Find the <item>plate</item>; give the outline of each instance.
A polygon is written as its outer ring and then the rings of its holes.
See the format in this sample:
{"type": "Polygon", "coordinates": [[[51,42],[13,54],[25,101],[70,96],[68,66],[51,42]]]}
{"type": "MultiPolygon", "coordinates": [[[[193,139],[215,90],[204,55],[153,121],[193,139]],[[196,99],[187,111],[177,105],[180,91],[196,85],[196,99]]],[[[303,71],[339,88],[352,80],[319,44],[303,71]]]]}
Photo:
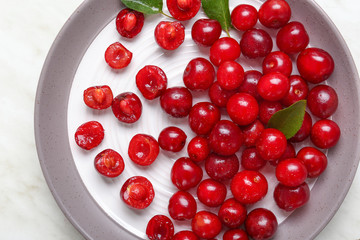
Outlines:
{"type": "MultiPolygon", "coordinates": [[[[184,128],[190,139],[194,136],[186,125],[186,119],[174,119],[163,113],[158,105],[158,100],[146,101],[137,90],[135,84],[135,76],[138,70],[145,65],[151,64],[160,66],[165,72],[169,80],[169,87],[183,85],[181,77],[187,63],[193,58],[200,56],[208,57],[208,49],[197,47],[191,39],[190,30],[194,19],[184,23],[186,30],[186,39],[179,49],[171,52],[160,49],[154,41],[153,30],[157,22],[169,19],[159,15],[147,16],[143,30],[134,40],[128,40],[120,37],[116,32],[114,19],[122,6],[119,0],[86,0],[74,13],[58,35],[49,53],[43,68],[38,87],[35,110],[35,131],[38,154],[45,178],[60,208],[76,228],[88,239],[140,239],[146,237],[144,233],[147,221],[156,213],[168,214],[166,208],[168,199],[176,190],[169,180],[169,171],[174,160],[181,156],[186,156],[186,150],[178,154],[161,153],[155,164],[145,168],[136,166],[129,161],[127,155],[128,143],[132,136],[140,132],[151,134],[156,138],[163,128],[170,125],[179,125],[184,128]],[[111,87],[115,95],[127,91],[132,91],[138,94],[144,104],[142,117],[136,124],[130,125],[122,124],[116,120],[109,109],[100,112],[88,109],[82,102],[82,93],[85,88],[105,83],[111,87]],[[156,193],[156,197],[150,207],[142,211],[134,210],[126,207],[119,197],[119,189],[129,176],[142,175],[147,177],[153,182],[156,193]],[[124,173],[116,179],[108,180],[98,175],[93,166],[93,157],[104,148],[114,148],[125,158],[126,164],[124,173]],[[99,120],[104,126],[107,135],[101,145],[92,151],[84,152],[76,146],[73,135],[77,127],[82,123],[91,120],[99,120]],[[133,60],[127,68],[119,71],[111,70],[104,61],[103,54],[107,46],[116,41],[120,41],[133,52],[133,60]]],[[[258,204],[274,210],[281,223],[276,234],[275,239],[313,239],[330,220],[342,202],[350,186],[359,162],[359,134],[359,80],[355,66],[345,42],[331,21],[315,2],[288,0],[293,12],[292,20],[302,21],[309,34],[311,46],[323,48],[333,56],[335,61],[335,70],[328,83],[337,90],[340,100],[338,110],[332,117],[339,125],[342,131],[342,137],[337,146],[328,151],[329,164],[327,170],[316,182],[312,182],[311,199],[307,205],[290,215],[277,209],[272,200],[271,190],[274,186],[270,184],[268,196],[258,204]]],[[[242,57],[238,60],[246,70],[259,67],[259,60],[251,61],[242,57]]],[[[188,223],[176,223],[176,231],[189,228],[188,223]]],[[[206,94],[194,93],[195,102],[206,99],[206,94]]],[[[245,1],[259,7],[262,1],[249,0],[245,1]]],[[[229,34],[236,39],[240,39],[241,34],[234,31],[229,34]]],[[[271,176],[271,166],[261,171],[271,176]]],[[[231,10],[236,5],[236,1],[230,1],[231,10]]],[[[196,19],[202,17],[204,13],[198,13],[196,19]]],[[[269,182],[276,183],[270,177],[269,182]]],[[[269,31],[273,36],[275,31],[269,31]]]]}

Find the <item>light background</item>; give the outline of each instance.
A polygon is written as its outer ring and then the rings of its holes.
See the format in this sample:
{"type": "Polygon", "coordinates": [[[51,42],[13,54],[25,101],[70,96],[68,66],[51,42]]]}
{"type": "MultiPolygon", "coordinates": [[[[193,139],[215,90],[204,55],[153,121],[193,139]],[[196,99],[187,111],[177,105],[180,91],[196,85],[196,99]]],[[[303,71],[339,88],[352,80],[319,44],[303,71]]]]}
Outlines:
{"type": "MultiPolygon", "coordinates": [[[[57,240],[79,240],[84,239],[65,217],[54,200],[42,174],[36,151],[33,126],[34,103],[37,85],[43,63],[53,41],[63,25],[70,16],[81,3],[81,0],[0,0],[0,126],[0,240],[40,240],[44,239],[57,240]]],[[[348,194],[336,215],[327,226],[315,240],[354,240],[360,239],[360,172],[358,172],[348,194]]],[[[358,69],[360,69],[360,46],[359,42],[360,34],[360,3],[356,0],[315,0],[330,17],[341,32],[350,49],[358,69]]]]}

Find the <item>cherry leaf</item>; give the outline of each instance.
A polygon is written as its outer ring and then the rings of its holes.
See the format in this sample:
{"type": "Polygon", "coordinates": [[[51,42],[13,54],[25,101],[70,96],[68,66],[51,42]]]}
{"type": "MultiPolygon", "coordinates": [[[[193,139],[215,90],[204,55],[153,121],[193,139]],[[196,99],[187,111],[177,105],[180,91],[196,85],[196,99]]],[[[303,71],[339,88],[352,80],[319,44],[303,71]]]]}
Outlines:
{"type": "Polygon", "coordinates": [[[201,0],[203,9],[205,13],[210,19],[214,19],[218,21],[221,25],[223,30],[225,30],[228,34],[229,36],[229,29],[231,26],[231,17],[229,7],[229,0],[201,0]]]}
{"type": "Polygon", "coordinates": [[[125,6],[129,8],[145,14],[153,14],[162,13],[163,3],[163,1],[161,0],[121,0],[121,1],[125,6]]]}
{"type": "Polygon", "coordinates": [[[290,106],[275,113],[270,119],[268,123],[267,127],[272,128],[278,129],[279,130],[285,135],[288,140],[298,132],[302,125],[304,118],[306,106],[306,100],[300,100],[290,106]]]}

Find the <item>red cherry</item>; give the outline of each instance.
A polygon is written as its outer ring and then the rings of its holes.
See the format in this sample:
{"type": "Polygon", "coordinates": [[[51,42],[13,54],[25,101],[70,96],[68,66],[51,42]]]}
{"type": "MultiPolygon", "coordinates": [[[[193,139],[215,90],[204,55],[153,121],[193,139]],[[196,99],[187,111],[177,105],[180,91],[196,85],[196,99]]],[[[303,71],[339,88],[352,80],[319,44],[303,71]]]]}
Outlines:
{"type": "Polygon", "coordinates": [[[210,60],[215,66],[219,66],[222,62],[235,60],[240,56],[241,50],[240,52],[240,47],[238,43],[235,39],[228,37],[224,37],[219,39],[211,46],[210,51],[210,60]]]}
{"type": "Polygon", "coordinates": [[[223,240],[249,240],[249,239],[245,231],[241,229],[230,229],[225,232],[223,236],[223,240]]]}
{"type": "Polygon", "coordinates": [[[258,18],[258,13],[256,9],[256,8],[251,5],[245,4],[240,4],[233,9],[231,13],[231,20],[232,24],[236,29],[241,31],[245,31],[254,27],[257,22],[258,18]]]}
{"type": "Polygon", "coordinates": [[[254,70],[249,70],[244,73],[244,80],[240,86],[239,88],[239,92],[242,92],[247,93],[251,95],[257,99],[259,101],[261,98],[257,91],[257,86],[258,82],[262,76],[262,73],[258,71],[254,70]]]}
{"type": "Polygon", "coordinates": [[[158,45],[164,49],[167,50],[174,50],[178,48],[183,42],[185,37],[185,28],[182,23],[178,22],[161,21],[157,26],[156,25],[154,36],[155,34],[155,39],[158,45]]]}
{"type": "Polygon", "coordinates": [[[241,164],[244,169],[249,170],[257,171],[264,167],[266,165],[267,161],[261,158],[257,152],[256,148],[255,147],[251,147],[243,150],[241,157],[241,164]]]}
{"type": "Polygon", "coordinates": [[[316,146],[319,148],[326,149],[330,148],[336,145],[340,137],[341,133],[339,126],[333,121],[328,119],[324,119],[317,121],[313,126],[310,135],[311,140],[314,144],[316,146]]]}
{"type": "Polygon", "coordinates": [[[226,107],[229,117],[237,124],[241,126],[249,125],[250,124],[255,121],[258,116],[259,110],[259,106],[255,98],[249,94],[245,93],[238,93],[234,95],[228,100],[227,107],[226,107]]]}
{"type": "Polygon", "coordinates": [[[300,185],[295,187],[288,187],[283,185],[279,183],[275,188],[274,193],[274,199],[278,207],[286,211],[292,211],[302,206],[307,203],[310,197],[310,190],[306,182],[305,182],[300,185]]]}
{"type": "Polygon", "coordinates": [[[226,61],[221,63],[217,71],[217,79],[218,83],[223,89],[228,90],[234,90],[238,88],[240,86],[244,79],[244,70],[242,66],[238,63],[234,61],[226,61]]]}
{"type": "Polygon", "coordinates": [[[143,209],[149,206],[152,202],[154,198],[155,194],[153,187],[150,181],[146,178],[142,176],[134,176],[130,178],[123,184],[123,185],[120,192],[120,195],[124,202],[131,207],[138,209],[143,209]]]}
{"type": "Polygon", "coordinates": [[[226,197],[227,190],[225,185],[212,179],[205,179],[199,183],[197,190],[197,196],[199,201],[205,205],[209,207],[217,207],[221,205],[224,201],[226,197]]]}
{"type": "Polygon", "coordinates": [[[304,182],[306,180],[307,176],[307,170],[304,164],[299,160],[295,158],[290,158],[279,162],[276,168],[276,177],[278,181],[282,184],[286,186],[294,187],[298,186],[304,182]]]}
{"type": "Polygon", "coordinates": [[[257,90],[260,96],[264,99],[270,101],[278,101],[285,97],[288,93],[290,88],[290,83],[288,77],[283,74],[279,72],[272,72],[262,76],[259,81],[257,86],[257,90]]]}
{"type": "Polygon", "coordinates": [[[212,46],[219,38],[221,34],[222,30],[220,23],[216,20],[210,19],[199,19],[193,24],[191,33],[192,37],[192,38],[196,44],[207,47],[212,46]]]}
{"type": "Polygon", "coordinates": [[[304,147],[298,152],[296,158],[297,158],[304,163],[307,169],[309,178],[315,178],[319,176],[323,173],[327,166],[327,158],[325,154],[317,149],[312,147],[304,147]]]}
{"type": "Polygon", "coordinates": [[[192,18],[196,15],[199,10],[201,5],[201,1],[199,0],[166,0],[167,7],[171,15],[176,19],[180,21],[190,20],[192,18]]]}
{"type": "Polygon", "coordinates": [[[189,156],[192,161],[196,162],[200,162],[204,160],[209,156],[210,152],[210,147],[207,139],[205,138],[200,136],[196,136],[190,141],[187,147],[187,151],[189,156]]]}
{"type": "Polygon", "coordinates": [[[186,67],[186,68],[183,75],[183,79],[185,86],[191,90],[207,90],[212,84],[215,78],[215,70],[212,64],[207,59],[203,58],[195,58],[190,61],[186,67]]]}
{"type": "Polygon", "coordinates": [[[108,47],[105,52],[105,59],[106,63],[112,68],[115,69],[121,69],[126,67],[130,64],[132,57],[132,52],[131,52],[120,43],[119,42],[115,42],[108,47]]]}
{"type": "Polygon", "coordinates": [[[288,55],[280,51],[276,51],[268,54],[264,59],[262,63],[263,74],[266,74],[272,72],[279,72],[283,74],[288,77],[289,77],[292,71],[292,61],[288,55]]]}
{"type": "Polygon", "coordinates": [[[110,87],[106,85],[102,85],[104,86],[98,86],[90,87],[85,90],[83,94],[83,98],[86,105],[91,108],[96,109],[105,109],[110,107],[112,103],[113,99],[113,95],[112,91],[110,87]]]}
{"type": "Polygon", "coordinates": [[[244,222],[246,218],[247,214],[247,211],[244,205],[243,205],[234,198],[230,198],[225,201],[221,206],[218,212],[218,216],[221,222],[226,226],[230,228],[237,228],[241,226],[244,222]]]}
{"type": "Polygon", "coordinates": [[[196,186],[201,180],[203,176],[203,174],[202,169],[188,158],[183,157],[175,161],[171,170],[171,179],[173,184],[180,190],[181,190],[185,191],[196,186]]]}
{"type": "Polygon", "coordinates": [[[75,141],[77,145],[83,149],[88,150],[92,149],[98,146],[102,141],[104,137],[104,129],[102,125],[99,122],[95,121],[90,121],[85,123],[78,127],[75,133],[75,141]]]}
{"type": "Polygon", "coordinates": [[[311,113],[317,117],[322,118],[327,118],[334,114],[337,109],[338,105],[338,97],[336,91],[331,87],[327,85],[318,85],[313,88],[310,91],[307,99],[308,99],[307,103],[311,113]]]}
{"type": "Polygon", "coordinates": [[[291,9],[288,3],[284,0],[267,0],[260,6],[259,11],[259,19],[260,23],[267,27],[272,28],[279,28],[283,26],[290,20],[291,16],[291,9]]]}
{"type": "Polygon", "coordinates": [[[287,141],[285,135],[280,131],[276,129],[270,128],[268,128],[263,130],[256,144],[256,148],[260,156],[264,159],[269,161],[273,161],[281,157],[284,153],[286,149],[287,145],[287,141]]]}
{"type": "Polygon", "coordinates": [[[139,34],[142,29],[144,22],[144,14],[128,8],[125,8],[120,11],[117,16],[116,21],[116,28],[120,35],[127,38],[132,38],[139,34]]]}
{"type": "Polygon", "coordinates": [[[120,154],[115,151],[111,149],[106,149],[101,152],[96,156],[94,161],[94,165],[97,171],[104,176],[112,178],[119,176],[123,171],[125,166],[124,161],[120,154]]]}
{"type": "Polygon", "coordinates": [[[167,216],[163,215],[155,215],[155,216],[151,218],[147,225],[146,231],[147,237],[151,240],[171,240],[174,234],[174,226],[172,222],[167,216]]]}
{"type": "Polygon", "coordinates": [[[189,113],[191,109],[192,105],[192,95],[190,91],[186,88],[184,87],[173,87],[165,90],[165,92],[161,95],[160,100],[160,104],[162,109],[168,114],[174,117],[179,118],[186,117],[189,113]]]}
{"type": "Polygon", "coordinates": [[[261,101],[259,107],[259,120],[265,125],[269,124],[268,123],[268,122],[272,116],[274,114],[279,111],[283,109],[283,107],[281,103],[277,101],[261,101]]]}
{"type": "Polygon", "coordinates": [[[196,236],[196,234],[191,231],[185,230],[178,232],[173,236],[172,240],[199,240],[198,236],[196,236]]]}
{"type": "Polygon", "coordinates": [[[262,131],[266,128],[264,126],[259,120],[255,120],[254,122],[249,125],[242,128],[244,137],[244,145],[247,147],[255,146],[255,144],[262,131]]]}
{"type": "Polygon", "coordinates": [[[228,101],[231,96],[238,92],[237,90],[226,90],[222,88],[221,87],[217,81],[213,83],[209,90],[209,97],[212,103],[219,107],[226,107],[226,105],[228,101]]]}
{"type": "Polygon", "coordinates": [[[289,77],[290,88],[289,91],[284,98],[281,99],[281,103],[286,107],[290,106],[291,105],[300,100],[303,100],[307,98],[308,94],[309,91],[307,82],[304,79],[297,75],[294,75],[289,77]]]}
{"type": "Polygon", "coordinates": [[[142,104],[139,98],[135,93],[129,92],[125,92],[116,96],[113,100],[112,105],[112,109],[113,113],[118,120],[125,123],[133,123],[137,121],[140,117],[142,112],[142,104]]]}
{"type": "Polygon", "coordinates": [[[152,65],[148,65],[139,70],[139,71],[136,76],[136,83],[137,87],[144,97],[145,98],[149,100],[152,100],[162,95],[165,91],[167,87],[167,79],[166,75],[162,69],[156,66],[152,65]]]}
{"type": "Polygon", "coordinates": [[[162,130],[159,135],[158,140],[159,146],[164,150],[174,152],[178,152],[182,150],[185,145],[187,137],[187,136],[184,131],[179,128],[174,126],[170,126],[162,130]]]}
{"type": "Polygon", "coordinates": [[[312,120],[310,115],[306,112],[305,111],[304,119],[301,127],[297,133],[291,138],[290,139],[291,142],[299,142],[303,141],[310,135],[312,126],[312,120]]]}
{"type": "Polygon", "coordinates": [[[136,134],[131,140],[129,144],[128,150],[128,154],[131,160],[135,163],[142,166],[147,166],[153,163],[156,159],[159,153],[159,145],[155,138],[149,135],[143,134],[136,134]]]}
{"type": "Polygon", "coordinates": [[[199,102],[192,107],[190,111],[188,121],[189,119],[189,125],[193,132],[194,132],[199,135],[204,135],[208,134],[212,130],[216,123],[220,121],[221,115],[220,111],[214,104],[207,102],[199,102]]]}
{"type": "Polygon", "coordinates": [[[205,169],[208,175],[213,179],[217,181],[222,181],[231,179],[238,171],[239,169],[239,161],[236,155],[235,154],[228,156],[223,156],[213,153],[211,153],[207,159],[205,161],[205,169]]]}
{"type": "Polygon", "coordinates": [[[309,37],[304,27],[300,22],[295,22],[295,21],[287,24],[280,29],[277,34],[276,39],[277,46],[278,46],[280,50],[288,54],[295,54],[305,49],[309,43],[309,37]]]}
{"type": "Polygon", "coordinates": [[[264,175],[257,171],[244,170],[237,173],[233,178],[231,182],[230,187],[232,193],[236,200],[243,204],[252,204],[257,202],[261,200],[266,194],[268,190],[268,184],[266,179],[264,175]]]}
{"type": "Polygon", "coordinates": [[[274,235],[277,230],[278,224],[276,217],[270,210],[262,208],[256,208],[249,213],[247,218],[245,222],[245,227],[246,231],[251,238],[255,240],[260,240],[271,239],[274,235]]]}
{"type": "Polygon", "coordinates": [[[242,36],[240,43],[240,47],[243,54],[245,56],[249,58],[253,58],[264,57],[270,53],[273,47],[273,45],[271,37],[267,32],[261,29],[252,28],[252,29],[247,30],[242,36]]]}
{"type": "Polygon", "coordinates": [[[195,234],[201,238],[208,239],[210,239],[216,237],[221,231],[222,227],[221,222],[218,217],[218,216],[208,211],[201,211],[197,213],[196,214],[194,218],[193,218],[191,223],[192,229],[192,230],[195,234]]]}
{"type": "Polygon", "coordinates": [[[190,193],[183,191],[178,191],[170,198],[168,208],[169,213],[172,218],[176,220],[188,220],[192,219],[195,215],[196,214],[197,206],[196,202],[194,198],[190,193]]]}
{"type": "Polygon", "coordinates": [[[291,158],[295,158],[296,156],[296,152],[294,146],[289,142],[287,142],[287,146],[285,151],[283,155],[278,159],[274,161],[270,161],[270,164],[275,165],[275,166],[280,162],[287,159],[291,158]]]}

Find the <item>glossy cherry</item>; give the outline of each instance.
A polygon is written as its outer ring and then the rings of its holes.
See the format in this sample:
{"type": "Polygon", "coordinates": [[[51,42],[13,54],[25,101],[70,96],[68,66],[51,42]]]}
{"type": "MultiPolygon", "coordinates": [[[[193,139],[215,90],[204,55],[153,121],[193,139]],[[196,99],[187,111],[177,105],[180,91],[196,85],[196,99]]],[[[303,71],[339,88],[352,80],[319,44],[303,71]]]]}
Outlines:
{"type": "Polygon", "coordinates": [[[238,171],[239,169],[239,161],[238,157],[234,154],[229,156],[222,156],[215,153],[211,153],[207,159],[205,161],[205,169],[208,175],[213,179],[217,181],[223,181],[231,179],[238,171]]]}
{"type": "Polygon", "coordinates": [[[184,87],[173,87],[165,90],[165,92],[161,95],[160,100],[160,104],[163,110],[168,114],[172,116],[177,118],[186,117],[189,113],[191,109],[192,105],[192,95],[190,91],[186,88],[184,87]]]}
{"type": "Polygon", "coordinates": [[[104,129],[100,122],[94,121],[90,121],[83,124],[78,127],[75,133],[75,141],[77,145],[83,149],[88,150],[92,149],[96,147],[101,143],[104,138],[104,129]]]}
{"type": "Polygon", "coordinates": [[[231,13],[231,20],[232,24],[236,29],[241,31],[245,31],[254,27],[257,22],[258,18],[258,13],[255,7],[251,5],[245,4],[240,4],[233,9],[231,13]]]}
{"type": "Polygon", "coordinates": [[[253,58],[264,57],[270,53],[273,47],[273,43],[271,37],[265,30],[254,28],[247,30],[242,36],[241,40],[240,41],[240,47],[243,54],[245,56],[249,58],[253,58]]]}
{"type": "Polygon", "coordinates": [[[280,162],[287,159],[291,158],[295,158],[296,157],[296,153],[294,145],[290,142],[288,140],[286,149],[283,155],[278,159],[274,161],[272,161],[269,163],[275,166],[280,162]]]}
{"type": "Polygon", "coordinates": [[[199,240],[199,238],[196,234],[191,231],[187,230],[183,230],[183,231],[178,232],[173,236],[172,240],[199,240]]]}
{"type": "Polygon", "coordinates": [[[300,74],[304,79],[311,83],[317,84],[322,82],[328,79],[332,73],[334,69],[334,61],[330,54],[324,50],[319,48],[307,48],[300,53],[297,58],[297,67],[300,74]]]}
{"type": "Polygon", "coordinates": [[[251,147],[243,150],[241,157],[241,165],[244,169],[249,170],[257,171],[264,167],[266,165],[267,161],[261,158],[257,152],[256,148],[255,147],[251,147]]]}
{"type": "Polygon", "coordinates": [[[112,106],[112,111],[116,118],[120,121],[126,123],[133,123],[137,121],[140,117],[142,112],[142,104],[139,98],[135,93],[129,92],[125,92],[118,95],[113,99],[112,106]]]}
{"type": "Polygon", "coordinates": [[[264,59],[262,63],[263,74],[266,74],[272,72],[279,72],[283,74],[288,77],[289,77],[292,71],[292,61],[288,55],[280,51],[275,51],[270,53],[264,58],[264,59]]]}
{"type": "Polygon", "coordinates": [[[278,101],[285,97],[288,93],[290,88],[290,83],[288,77],[283,74],[279,72],[272,72],[262,76],[259,81],[257,86],[257,90],[260,96],[264,99],[270,101],[278,101]]]}
{"type": "Polygon", "coordinates": [[[239,44],[235,39],[228,37],[224,37],[219,39],[211,46],[210,51],[210,60],[215,66],[219,66],[222,62],[229,61],[233,61],[237,59],[240,55],[241,53],[239,44]]]}
{"type": "Polygon", "coordinates": [[[96,155],[94,162],[94,165],[97,171],[104,176],[112,178],[119,176],[123,171],[125,167],[124,161],[121,155],[117,152],[111,149],[106,149],[96,155]]]}
{"type": "Polygon", "coordinates": [[[210,239],[216,237],[221,231],[222,227],[221,222],[218,217],[218,216],[208,211],[199,211],[192,220],[191,224],[192,230],[198,237],[206,239],[210,239]]]}
{"type": "Polygon", "coordinates": [[[307,100],[307,105],[313,115],[320,118],[327,118],[334,114],[337,109],[338,105],[338,96],[335,90],[331,87],[327,85],[317,85],[310,90],[307,100]]]}
{"type": "Polygon", "coordinates": [[[196,202],[194,198],[190,193],[183,191],[179,191],[175,193],[174,193],[170,199],[169,200],[168,210],[171,217],[176,220],[188,220],[192,219],[195,215],[197,211],[197,206],[196,202]]]}
{"type": "Polygon", "coordinates": [[[322,149],[327,149],[335,146],[339,140],[341,133],[340,129],[336,122],[333,121],[328,119],[323,119],[318,121],[313,125],[313,126],[311,130],[310,137],[315,146],[322,149]]]}
{"type": "Polygon", "coordinates": [[[139,70],[139,71],[136,76],[136,83],[137,87],[142,94],[144,98],[149,99],[147,100],[152,100],[162,95],[165,91],[167,87],[167,77],[165,73],[160,67],[152,65],[148,65],[139,70]]]}
{"type": "Polygon", "coordinates": [[[241,129],[234,123],[228,120],[220,120],[214,127],[210,133],[209,140],[210,146],[215,153],[226,156],[232,155],[238,151],[242,145],[243,141],[243,135],[241,129]]]}
{"type": "Polygon", "coordinates": [[[217,79],[218,83],[223,89],[228,90],[234,90],[240,87],[241,83],[243,82],[244,76],[244,70],[242,66],[238,63],[234,61],[224,61],[226,62],[222,62],[218,68],[217,73],[217,79]]]}
{"type": "Polygon", "coordinates": [[[101,85],[103,86],[96,86],[90,87],[85,90],[83,94],[83,98],[84,102],[88,107],[99,110],[108,108],[111,106],[113,99],[113,95],[112,91],[110,87],[106,85],[101,85]]]}
{"type": "Polygon", "coordinates": [[[310,134],[312,126],[312,119],[310,115],[306,112],[305,111],[304,119],[301,127],[297,133],[291,138],[290,139],[291,142],[301,142],[305,140],[310,134]]]}
{"type": "Polygon", "coordinates": [[[198,184],[197,191],[197,196],[199,201],[205,205],[209,207],[217,207],[221,205],[224,201],[226,197],[227,191],[226,187],[223,183],[216,181],[212,179],[206,179],[202,181],[198,184]]]}
{"type": "Polygon", "coordinates": [[[233,178],[230,185],[231,192],[236,200],[243,204],[252,204],[257,202],[261,200],[266,194],[268,190],[268,183],[265,176],[259,172],[255,171],[244,170],[237,173],[233,178]]]}
{"type": "Polygon", "coordinates": [[[213,45],[219,38],[221,34],[222,30],[220,23],[216,20],[210,19],[199,19],[194,23],[192,27],[191,34],[193,40],[197,45],[208,47],[213,45]]]}
{"type": "Polygon", "coordinates": [[[264,159],[269,161],[273,161],[281,157],[284,153],[286,149],[287,145],[287,141],[285,135],[280,131],[276,129],[272,128],[268,128],[264,130],[263,130],[261,134],[256,143],[256,148],[260,156],[264,159]]]}
{"type": "Polygon", "coordinates": [[[269,124],[268,123],[268,122],[272,116],[274,114],[279,111],[283,109],[283,108],[282,104],[278,101],[261,101],[259,105],[259,120],[265,125],[269,124]]]}
{"type": "Polygon", "coordinates": [[[155,194],[153,187],[150,181],[146,178],[142,176],[134,176],[130,178],[123,184],[123,185],[120,192],[120,195],[124,202],[129,206],[138,209],[143,209],[148,207],[152,202],[154,198],[155,194]]]}
{"type": "Polygon", "coordinates": [[[159,22],[155,29],[154,35],[157,43],[160,47],[166,50],[174,50],[178,48],[183,42],[185,37],[185,28],[182,23],[176,21],[174,22],[166,21],[163,21],[159,22]]]}
{"type": "Polygon", "coordinates": [[[171,240],[174,234],[174,226],[172,222],[167,216],[163,215],[156,215],[150,219],[147,225],[146,230],[146,234],[149,239],[150,240],[171,240]]]}
{"type": "Polygon", "coordinates": [[[259,112],[259,106],[257,100],[251,95],[247,93],[237,93],[231,97],[227,103],[226,109],[229,116],[235,123],[241,126],[249,125],[257,119],[259,112]]]}
{"type": "Polygon", "coordinates": [[[189,125],[192,131],[199,135],[204,135],[208,134],[212,130],[216,123],[220,121],[221,115],[220,111],[214,104],[207,102],[199,102],[194,105],[191,109],[189,115],[189,125]]]}
{"type": "Polygon", "coordinates": [[[282,184],[286,186],[293,187],[299,186],[301,184],[306,180],[307,176],[307,170],[304,164],[299,160],[295,158],[289,158],[278,163],[278,164],[276,168],[276,177],[278,181],[282,184]]]}
{"type": "Polygon", "coordinates": [[[289,81],[290,87],[289,92],[281,99],[281,103],[286,107],[290,106],[291,105],[300,100],[303,100],[307,98],[308,94],[309,91],[307,82],[302,78],[298,75],[294,75],[289,77],[289,81]]]}
{"type": "Polygon", "coordinates": [[[275,188],[274,193],[274,199],[278,207],[286,211],[292,211],[302,206],[308,202],[310,197],[310,190],[306,182],[305,182],[300,185],[295,187],[291,187],[285,186],[279,183],[275,188]]]}
{"type": "Polygon", "coordinates": [[[187,147],[187,151],[189,156],[192,161],[196,162],[200,162],[206,159],[209,155],[211,150],[207,139],[203,137],[199,136],[196,136],[190,141],[187,147]]]}
{"type": "Polygon", "coordinates": [[[237,90],[226,90],[222,88],[221,87],[217,81],[215,82],[214,82],[210,88],[208,93],[209,95],[209,97],[212,103],[219,107],[226,107],[226,105],[228,101],[231,96],[238,92],[237,90]]]}
{"type": "Polygon", "coordinates": [[[276,232],[278,227],[278,223],[276,217],[270,210],[263,208],[256,208],[249,213],[245,222],[245,227],[246,231],[251,238],[255,240],[260,240],[271,239],[274,235],[276,232]]]}
{"type": "Polygon", "coordinates": [[[240,229],[230,229],[226,231],[223,236],[223,240],[249,240],[249,239],[246,232],[244,230],[240,229]]]}
{"type": "Polygon", "coordinates": [[[212,84],[215,78],[215,70],[212,64],[207,59],[199,57],[191,60],[186,67],[183,76],[183,80],[185,85],[188,89],[196,91],[207,90],[212,84]]]}
{"type": "Polygon", "coordinates": [[[307,169],[309,178],[315,178],[321,175],[325,170],[327,166],[327,158],[325,154],[319,150],[315,148],[311,147],[305,147],[301,149],[298,151],[296,158],[303,162],[307,169]]]}
{"type": "Polygon", "coordinates": [[[300,52],[306,48],[309,43],[309,37],[302,23],[294,21],[287,24],[281,28],[278,32],[276,36],[276,43],[280,50],[288,54],[295,54],[300,52]]]}
{"type": "Polygon", "coordinates": [[[199,0],[166,0],[167,7],[171,15],[176,19],[180,21],[190,20],[192,18],[196,15],[199,10],[201,5],[201,1],[199,0]]]}
{"type": "Polygon", "coordinates": [[[106,62],[111,68],[116,69],[121,69],[127,67],[130,63],[132,59],[132,52],[131,52],[120,43],[119,42],[115,42],[108,47],[105,52],[105,60],[106,62]]]}
{"type": "Polygon", "coordinates": [[[142,29],[144,22],[144,14],[140,12],[126,8],[121,10],[118,14],[116,18],[116,28],[120,35],[127,38],[132,38],[139,34],[142,29]]]}
{"type": "Polygon", "coordinates": [[[244,92],[249,94],[256,98],[259,101],[261,98],[257,91],[257,86],[258,82],[262,76],[262,73],[256,70],[249,70],[244,73],[244,80],[240,86],[239,89],[240,92],[244,92]]]}
{"type": "Polygon", "coordinates": [[[145,134],[136,134],[130,141],[128,149],[128,154],[131,160],[135,163],[142,166],[147,166],[153,163],[156,159],[159,153],[160,148],[158,143],[155,138],[149,135],[145,134]]]}
{"type": "Polygon", "coordinates": [[[267,0],[260,6],[259,11],[259,19],[260,23],[267,27],[276,29],[281,27],[283,26],[290,20],[291,16],[291,9],[288,3],[284,0],[267,0]]]}
{"type": "Polygon", "coordinates": [[[255,144],[262,131],[266,128],[264,126],[258,119],[249,125],[242,128],[244,139],[244,145],[247,147],[255,146],[255,144]]]}
{"type": "Polygon", "coordinates": [[[201,168],[188,158],[182,157],[175,161],[175,162],[172,167],[171,172],[171,179],[173,184],[180,190],[181,190],[185,191],[198,185],[198,184],[201,180],[203,176],[203,172],[201,168]]]}
{"type": "Polygon", "coordinates": [[[170,126],[163,129],[160,133],[158,139],[158,143],[160,147],[164,150],[174,152],[178,152],[182,150],[185,145],[187,137],[186,133],[182,130],[179,128],[174,126],[170,126]]]}
{"type": "Polygon", "coordinates": [[[223,203],[219,209],[218,214],[218,216],[220,220],[226,227],[233,228],[239,228],[244,222],[246,218],[247,214],[247,210],[245,206],[239,202],[234,198],[229,198],[231,199],[228,199],[223,203]]]}

